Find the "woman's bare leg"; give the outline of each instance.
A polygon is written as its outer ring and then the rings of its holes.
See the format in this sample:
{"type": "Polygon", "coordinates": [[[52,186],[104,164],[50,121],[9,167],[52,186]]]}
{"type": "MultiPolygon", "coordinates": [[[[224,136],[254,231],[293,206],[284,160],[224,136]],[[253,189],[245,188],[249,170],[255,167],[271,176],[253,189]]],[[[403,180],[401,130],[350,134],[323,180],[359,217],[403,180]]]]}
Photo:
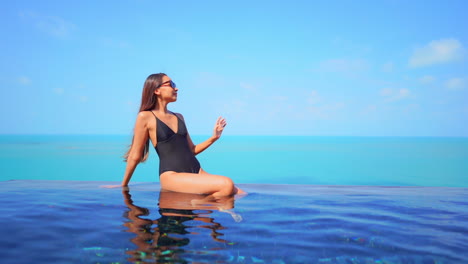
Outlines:
{"type": "Polygon", "coordinates": [[[198,174],[192,173],[186,173],[166,172],[160,175],[161,188],[170,191],[180,192],[202,194],[210,194],[217,197],[234,195],[238,193],[243,195],[245,192],[236,187],[231,179],[225,176],[215,175],[207,173],[201,169],[198,174]]]}

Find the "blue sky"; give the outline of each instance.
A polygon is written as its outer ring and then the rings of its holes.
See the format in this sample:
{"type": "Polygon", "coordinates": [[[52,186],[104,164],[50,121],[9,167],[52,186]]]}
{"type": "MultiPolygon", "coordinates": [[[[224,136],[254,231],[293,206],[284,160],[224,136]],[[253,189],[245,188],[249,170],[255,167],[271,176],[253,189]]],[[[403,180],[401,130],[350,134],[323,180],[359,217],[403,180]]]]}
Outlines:
{"type": "Polygon", "coordinates": [[[209,135],[216,119],[220,114],[228,120],[227,135],[413,136],[468,136],[468,22],[466,1],[240,1],[129,1],[6,1],[0,10],[2,40],[0,44],[1,134],[131,134],[139,106],[143,82],[150,73],[166,72],[179,86],[179,99],[168,108],[184,115],[191,135],[209,135]]]}

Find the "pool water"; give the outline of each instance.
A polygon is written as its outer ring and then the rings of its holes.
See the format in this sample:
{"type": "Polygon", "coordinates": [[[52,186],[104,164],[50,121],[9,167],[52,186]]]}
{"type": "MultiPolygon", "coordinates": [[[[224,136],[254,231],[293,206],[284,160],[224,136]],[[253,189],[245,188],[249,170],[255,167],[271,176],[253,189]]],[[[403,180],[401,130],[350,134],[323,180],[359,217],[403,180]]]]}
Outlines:
{"type": "Polygon", "coordinates": [[[240,185],[250,194],[239,199],[226,198],[216,200],[200,195],[161,192],[158,183],[140,183],[131,185],[129,190],[99,188],[107,182],[17,180],[0,182],[0,201],[3,205],[0,210],[0,258],[3,263],[466,263],[468,256],[468,188],[432,187],[397,187],[248,184],[240,185]]]}

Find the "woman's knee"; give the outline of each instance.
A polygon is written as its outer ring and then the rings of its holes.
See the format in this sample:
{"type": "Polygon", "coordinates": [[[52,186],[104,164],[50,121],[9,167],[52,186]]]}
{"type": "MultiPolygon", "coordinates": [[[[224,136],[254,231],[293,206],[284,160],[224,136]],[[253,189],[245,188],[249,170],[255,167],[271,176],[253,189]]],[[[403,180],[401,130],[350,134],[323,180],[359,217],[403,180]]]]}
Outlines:
{"type": "Polygon", "coordinates": [[[220,187],[219,194],[217,195],[224,196],[228,196],[234,194],[234,192],[235,188],[234,183],[230,178],[223,176],[222,175],[222,179],[220,181],[220,187]]]}

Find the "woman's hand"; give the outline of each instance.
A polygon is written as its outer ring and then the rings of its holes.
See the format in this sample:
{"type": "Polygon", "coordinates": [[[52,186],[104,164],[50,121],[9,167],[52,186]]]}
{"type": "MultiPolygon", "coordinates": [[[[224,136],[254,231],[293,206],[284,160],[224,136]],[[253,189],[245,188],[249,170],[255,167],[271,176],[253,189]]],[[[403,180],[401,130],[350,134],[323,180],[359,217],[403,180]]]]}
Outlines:
{"type": "Polygon", "coordinates": [[[226,120],[224,118],[220,117],[219,117],[215,125],[213,134],[213,138],[216,140],[220,138],[222,133],[224,129],[227,124],[226,120]]]}

